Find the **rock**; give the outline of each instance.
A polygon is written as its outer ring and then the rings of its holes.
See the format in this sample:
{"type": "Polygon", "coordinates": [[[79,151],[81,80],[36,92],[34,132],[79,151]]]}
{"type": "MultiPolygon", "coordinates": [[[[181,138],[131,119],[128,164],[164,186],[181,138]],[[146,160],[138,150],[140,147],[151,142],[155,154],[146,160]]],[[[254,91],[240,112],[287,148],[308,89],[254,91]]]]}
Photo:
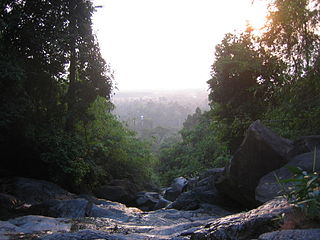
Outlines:
{"type": "Polygon", "coordinates": [[[104,201],[100,203],[102,204],[97,205],[93,204],[90,213],[87,215],[90,217],[101,217],[115,220],[125,222],[129,221],[130,219],[134,219],[136,216],[142,212],[140,209],[134,208],[128,208],[124,205],[120,203],[112,202],[108,201],[104,201]]]}
{"type": "Polygon", "coordinates": [[[19,200],[15,197],[11,195],[3,193],[0,193],[0,208],[11,209],[15,209],[19,202],[19,200]]]}
{"type": "Polygon", "coordinates": [[[28,215],[30,204],[26,204],[22,202],[14,196],[8,194],[2,193],[0,193],[0,220],[5,220],[20,216],[28,215]]]}
{"type": "Polygon", "coordinates": [[[174,209],[161,209],[156,211],[144,212],[136,208],[129,208],[122,204],[101,199],[97,199],[91,196],[83,196],[87,199],[61,200],[52,200],[44,202],[49,210],[54,212],[60,209],[62,213],[69,209],[72,204],[77,205],[75,212],[82,212],[75,218],[54,218],[38,216],[28,216],[21,218],[10,219],[9,221],[0,221],[0,239],[19,239],[23,240],[38,239],[46,240],[57,239],[61,240],[66,239],[70,240],[83,239],[114,239],[129,240],[134,239],[141,240],[148,239],[152,240],[161,239],[167,239],[184,240],[189,239],[189,235],[200,228],[209,221],[230,213],[216,206],[208,204],[194,211],[181,211],[174,209]],[[90,203],[91,209],[87,212],[85,217],[77,217],[84,215],[82,210],[86,205],[86,203],[90,203]]]}
{"type": "MultiPolygon", "coordinates": [[[[299,167],[304,170],[308,172],[312,172],[314,155],[314,152],[309,152],[297,156],[292,159],[289,163],[282,167],[274,171],[269,173],[261,178],[257,187],[255,191],[255,196],[256,200],[262,203],[266,202],[270,200],[279,195],[283,194],[282,189],[275,177],[275,173],[280,180],[292,178],[293,175],[287,167],[299,167]]],[[[316,171],[320,171],[320,151],[317,150],[316,171]]],[[[294,184],[293,183],[289,184],[281,184],[287,189],[294,184]]]]}
{"type": "Polygon", "coordinates": [[[288,153],[293,147],[293,143],[289,140],[278,136],[265,126],[258,120],[253,123],[247,130],[245,138],[231,160],[226,166],[224,175],[216,184],[219,191],[246,207],[251,208],[258,206],[259,204],[255,199],[255,189],[259,182],[260,178],[268,173],[285,165],[288,161],[288,153]]]}
{"type": "Polygon", "coordinates": [[[39,239],[40,240],[57,240],[55,239],[64,240],[96,240],[100,239],[115,240],[123,240],[128,239],[128,238],[117,236],[113,236],[110,234],[102,231],[92,230],[83,230],[73,233],[58,233],[45,236],[39,239]]]}
{"type": "Polygon", "coordinates": [[[22,239],[22,235],[23,236],[27,234],[38,233],[46,233],[47,231],[54,232],[63,232],[70,231],[72,224],[65,219],[58,218],[54,218],[39,216],[24,216],[20,217],[6,221],[0,221],[0,240],[9,239],[22,239]]]}
{"type": "Polygon", "coordinates": [[[208,169],[201,174],[199,178],[200,179],[204,179],[209,177],[213,177],[215,179],[219,178],[223,173],[224,172],[224,168],[211,168],[213,169],[208,169]]]}
{"type": "Polygon", "coordinates": [[[162,196],[158,193],[154,192],[141,192],[137,193],[136,203],[136,207],[137,207],[144,211],[150,211],[155,209],[155,207],[158,203],[161,197],[162,196]]]}
{"type": "Polygon", "coordinates": [[[29,233],[41,231],[69,231],[71,227],[70,221],[69,223],[68,220],[61,218],[55,218],[40,216],[22,216],[24,217],[20,217],[13,219],[7,221],[14,225],[19,227],[19,231],[23,232],[24,233],[29,233]]]}
{"type": "Polygon", "coordinates": [[[232,215],[217,219],[209,223],[203,228],[195,232],[191,235],[191,239],[196,240],[212,239],[227,240],[244,240],[257,238],[259,236],[264,233],[272,231],[277,230],[280,220],[279,216],[284,213],[292,211],[292,207],[288,204],[286,200],[279,198],[280,199],[275,199],[259,207],[248,212],[240,213],[232,215]]]}
{"type": "Polygon", "coordinates": [[[57,185],[48,181],[32,179],[28,178],[17,177],[13,178],[5,178],[0,180],[0,188],[3,193],[9,194],[15,197],[19,200],[28,204],[38,204],[44,201],[54,199],[65,200],[74,198],[74,195],[63,189],[57,185]]]}
{"type": "Polygon", "coordinates": [[[185,192],[179,195],[177,199],[169,206],[169,208],[173,208],[179,210],[194,210],[199,208],[200,204],[199,200],[198,200],[197,196],[194,191],[187,191],[189,192],[185,192]]]}
{"type": "Polygon", "coordinates": [[[157,204],[155,205],[153,210],[156,210],[168,207],[172,202],[163,198],[164,197],[160,197],[160,198],[157,204]]]}
{"type": "Polygon", "coordinates": [[[213,169],[210,169],[201,174],[199,178],[195,181],[188,187],[191,189],[190,191],[181,193],[178,197],[169,207],[180,210],[192,210],[196,209],[200,207],[202,203],[214,204],[230,208],[238,208],[240,207],[228,198],[226,198],[218,192],[216,188],[214,183],[216,179],[220,177],[224,170],[223,168],[217,168],[213,169]]]}
{"type": "Polygon", "coordinates": [[[294,147],[288,154],[291,158],[292,157],[299,155],[303,153],[310,152],[315,150],[315,148],[319,150],[320,148],[320,135],[315,135],[311,136],[304,136],[299,138],[293,143],[294,147]]]}
{"type": "Polygon", "coordinates": [[[320,229],[296,229],[294,230],[288,230],[276,231],[268,233],[263,234],[257,239],[260,240],[307,240],[313,240],[320,239],[320,229]]]}
{"type": "Polygon", "coordinates": [[[128,206],[133,206],[135,205],[136,193],[139,191],[137,186],[131,181],[127,180],[128,179],[124,179],[122,180],[114,180],[107,184],[100,187],[95,191],[95,195],[99,198],[107,199],[108,200],[122,203],[128,206]]]}
{"type": "Polygon", "coordinates": [[[168,200],[173,201],[181,194],[186,187],[188,183],[187,179],[186,179],[182,177],[177,177],[179,178],[174,179],[169,188],[166,189],[164,196],[164,198],[168,200]]]}
{"type": "Polygon", "coordinates": [[[51,217],[70,218],[76,218],[88,216],[90,213],[92,205],[93,204],[84,199],[74,199],[72,200],[49,200],[37,205],[35,205],[30,208],[30,212],[34,214],[47,216],[51,217]]]}
{"type": "Polygon", "coordinates": [[[171,185],[171,187],[175,190],[182,192],[187,185],[188,184],[188,180],[183,177],[179,177],[175,179],[174,179],[171,185]]]}

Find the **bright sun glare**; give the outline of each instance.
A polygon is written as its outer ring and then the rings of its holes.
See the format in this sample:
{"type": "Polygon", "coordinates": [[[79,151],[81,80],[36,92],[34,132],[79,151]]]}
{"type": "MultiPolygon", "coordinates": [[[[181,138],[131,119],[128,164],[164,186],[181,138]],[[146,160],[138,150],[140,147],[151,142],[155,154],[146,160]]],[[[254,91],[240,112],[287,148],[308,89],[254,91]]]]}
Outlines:
{"type": "Polygon", "coordinates": [[[244,30],[248,21],[255,30],[261,28],[264,24],[266,13],[266,7],[263,0],[255,0],[252,6],[252,0],[226,0],[222,1],[208,0],[95,0],[95,5],[103,5],[94,16],[94,24],[102,52],[103,57],[110,63],[115,72],[115,76],[119,90],[164,89],[198,88],[207,89],[206,81],[210,78],[210,67],[214,60],[215,45],[219,44],[225,33],[244,30]]]}

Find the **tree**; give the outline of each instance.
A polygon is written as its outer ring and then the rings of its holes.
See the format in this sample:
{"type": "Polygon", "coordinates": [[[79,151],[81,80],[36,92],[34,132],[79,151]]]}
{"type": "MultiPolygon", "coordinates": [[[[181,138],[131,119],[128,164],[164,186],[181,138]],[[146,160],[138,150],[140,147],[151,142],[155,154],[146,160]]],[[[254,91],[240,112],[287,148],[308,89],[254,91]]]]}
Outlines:
{"type": "Polygon", "coordinates": [[[225,145],[218,141],[217,141],[215,129],[213,125],[211,114],[210,112],[201,113],[201,111],[198,107],[193,115],[189,115],[183,125],[185,125],[180,132],[183,140],[173,143],[169,139],[161,145],[159,157],[159,170],[161,175],[162,183],[165,185],[170,183],[175,178],[181,176],[190,177],[198,174],[208,168],[217,167],[222,167],[229,156],[225,145]]]}
{"type": "Polygon", "coordinates": [[[241,142],[245,130],[251,122],[261,117],[267,106],[267,102],[272,100],[272,98],[275,86],[282,84],[283,64],[278,59],[263,48],[259,43],[258,39],[252,35],[250,28],[247,31],[238,35],[234,34],[227,34],[221,43],[216,46],[215,61],[212,66],[212,77],[208,82],[210,89],[209,99],[211,102],[211,108],[214,113],[214,117],[222,126],[219,131],[223,141],[229,141],[230,147],[234,150],[241,142]]]}
{"type": "Polygon", "coordinates": [[[280,57],[288,63],[290,67],[290,71],[294,73],[296,77],[305,73],[305,71],[311,67],[316,59],[319,48],[319,36],[318,32],[320,21],[319,15],[320,13],[320,6],[318,0],[272,0],[269,7],[269,12],[268,21],[266,25],[266,32],[263,39],[267,46],[280,57]]]}
{"type": "Polygon", "coordinates": [[[295,138],[302,135],[319,134],[319,120],[320,115],[319,104],[319,65],[320,54],[319,56],[320,37],[318,29],[320,25],[320,5],[318,0],[273,0],[270,4],[270,10],[265,32],[261,40],[262,44],[285,62],[288,66],[287,71],[289,76],[283,85],[279,86],[276,91],[276,104],[271,105],[264,117],[268,125],[284,136],[295,138]]]}
{"type": "Polygon", "coordinates": [[[5,0],[0,2],[0,66],[1,93],[0,116],[0,133],[1,151],[4,157],[3,170],[7,174],[49,178],[53,180],[72,185],[80,183],[89,171],[90,164],[85,145],[85,140],[75,127],[78,123],[90,120],[89,108],[99,95],[108,101],[112,88],[112,75],[109,67],[101,56],[99,47],[92,32],[92,24],[91,19],[94,8],[91,2],[86,0],[74,1],[50,0],[46,1],[30,0],[5,0]],[[57,180],[56,172],[60,174],[57,180]]]}

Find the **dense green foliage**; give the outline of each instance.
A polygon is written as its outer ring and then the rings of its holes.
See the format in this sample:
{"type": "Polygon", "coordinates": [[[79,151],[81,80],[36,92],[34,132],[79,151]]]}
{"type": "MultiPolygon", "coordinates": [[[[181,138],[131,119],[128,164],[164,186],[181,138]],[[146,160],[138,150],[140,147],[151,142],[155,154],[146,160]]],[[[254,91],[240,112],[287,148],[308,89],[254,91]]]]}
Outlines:
{"type": "Polygon", "coordinates": [[[68,1],[56,0],[41,1],[35,0],[3,0],[0,6],[0,121],[0,149],[2,157],[1,175],[18,175],[36,177],[52,180],[78,192],[80,187],[89,189],[99,182],[103,182],[111,178],[129,178],[140,183],[150,179],[153,159],[146,145],[139,141],[110,114],[112,107],[108,100],[113,88],[112,71],[101,56],[98,44],[92,32],[92,24],[91,20],[94,8],[90,1],[82,0],[72,0],[68,1]]]}
{"type": "Polygon", "coordinates": [[[262,34],[256,36],[250,25],[245,33],[235,34],[227,34],[221,43],[216,48],[216,59],[212,66],[212,79],[208,81],[210,88],[210,98],[213,117],[218,123],[220,127],[217,133],[223,141],[227,141],[230,148],[234,151],[243,138],[245,130],[254,120],[261,119],[269,126],[283,136],[294,138],[300,135],[319,134],[320,107],[319,102],[319,36],[318,28],[320,22],[318,1],[312,0],[280,0],[270,1],[269,17],[262,34]]]}
{"type": "Polygon", "coordinates": [[[300,168],[290,168],[291,172],[295,174],[292,178],[280,181],[283,183],[292,183],[293,185],[290,190],[285,192],[285,196],[288,200],[291,203],[298,208],[309,218],[319,221],[320,215],[320,179],[319,172],[314,171],[310,173],[304,171],[300,168]]]}
{"type": "Polygon", "coordinates": [[[229,157],[228,152],[224,144],[222,144],[216,140],[215,134],[215,127],[213,123],[209,112],[202,113],[198,107],[193,115],[189,115],[184,123],[184,127],[180,132],[183,141],[173,142],[169,140],[162,145],[160,150],[159,169],[161,179],[163,184],[169,184],[172,179],[178,176],[191,177],[209,168],[216,167],[223,167],[226,161],[229,157]]]}
{"type": "Polygon", "coordinates": [[[259,119],[267,108],[266,102],[272,99],[276,85],[281,84],[282,80],[283,65],[279,60],[263,48],[260,47],[256,37],[254,37],[250,28],[247,31],[238,35],[228,33],[220,44],[216,46],[215,61],[212,67],[212,79],[208,81],[211,90],[209,96],[214,117],[220,124],[220,135],[223,141],[227,141],[232,150],[238,147],[243,137],[244,132],[252,121],[259,119]]]}

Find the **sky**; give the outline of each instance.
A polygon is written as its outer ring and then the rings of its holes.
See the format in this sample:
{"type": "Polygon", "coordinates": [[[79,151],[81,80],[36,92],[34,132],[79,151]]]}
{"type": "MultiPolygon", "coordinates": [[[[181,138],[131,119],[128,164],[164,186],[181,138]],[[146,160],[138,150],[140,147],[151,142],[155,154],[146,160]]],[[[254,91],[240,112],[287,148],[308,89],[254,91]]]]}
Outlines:
{"type": "Polygon", "coordinates": [[[208,87],[206,81],[210,79],[210,70],[214,60],[215,46],[220,43],[226,33],[244,30],[248,21],[256,28],[261,27],[265,20],[266,10],[265,1],[261,0],[139,0],[94,0],[94,4],[101,6],[94,15],[93,20],[94,31],[98,39],[102,55],[114,71],[116,85],[119,91],[149,90],[153,89],[162,90],[190,89],[194,88],[206,90],[208,87]]]}

